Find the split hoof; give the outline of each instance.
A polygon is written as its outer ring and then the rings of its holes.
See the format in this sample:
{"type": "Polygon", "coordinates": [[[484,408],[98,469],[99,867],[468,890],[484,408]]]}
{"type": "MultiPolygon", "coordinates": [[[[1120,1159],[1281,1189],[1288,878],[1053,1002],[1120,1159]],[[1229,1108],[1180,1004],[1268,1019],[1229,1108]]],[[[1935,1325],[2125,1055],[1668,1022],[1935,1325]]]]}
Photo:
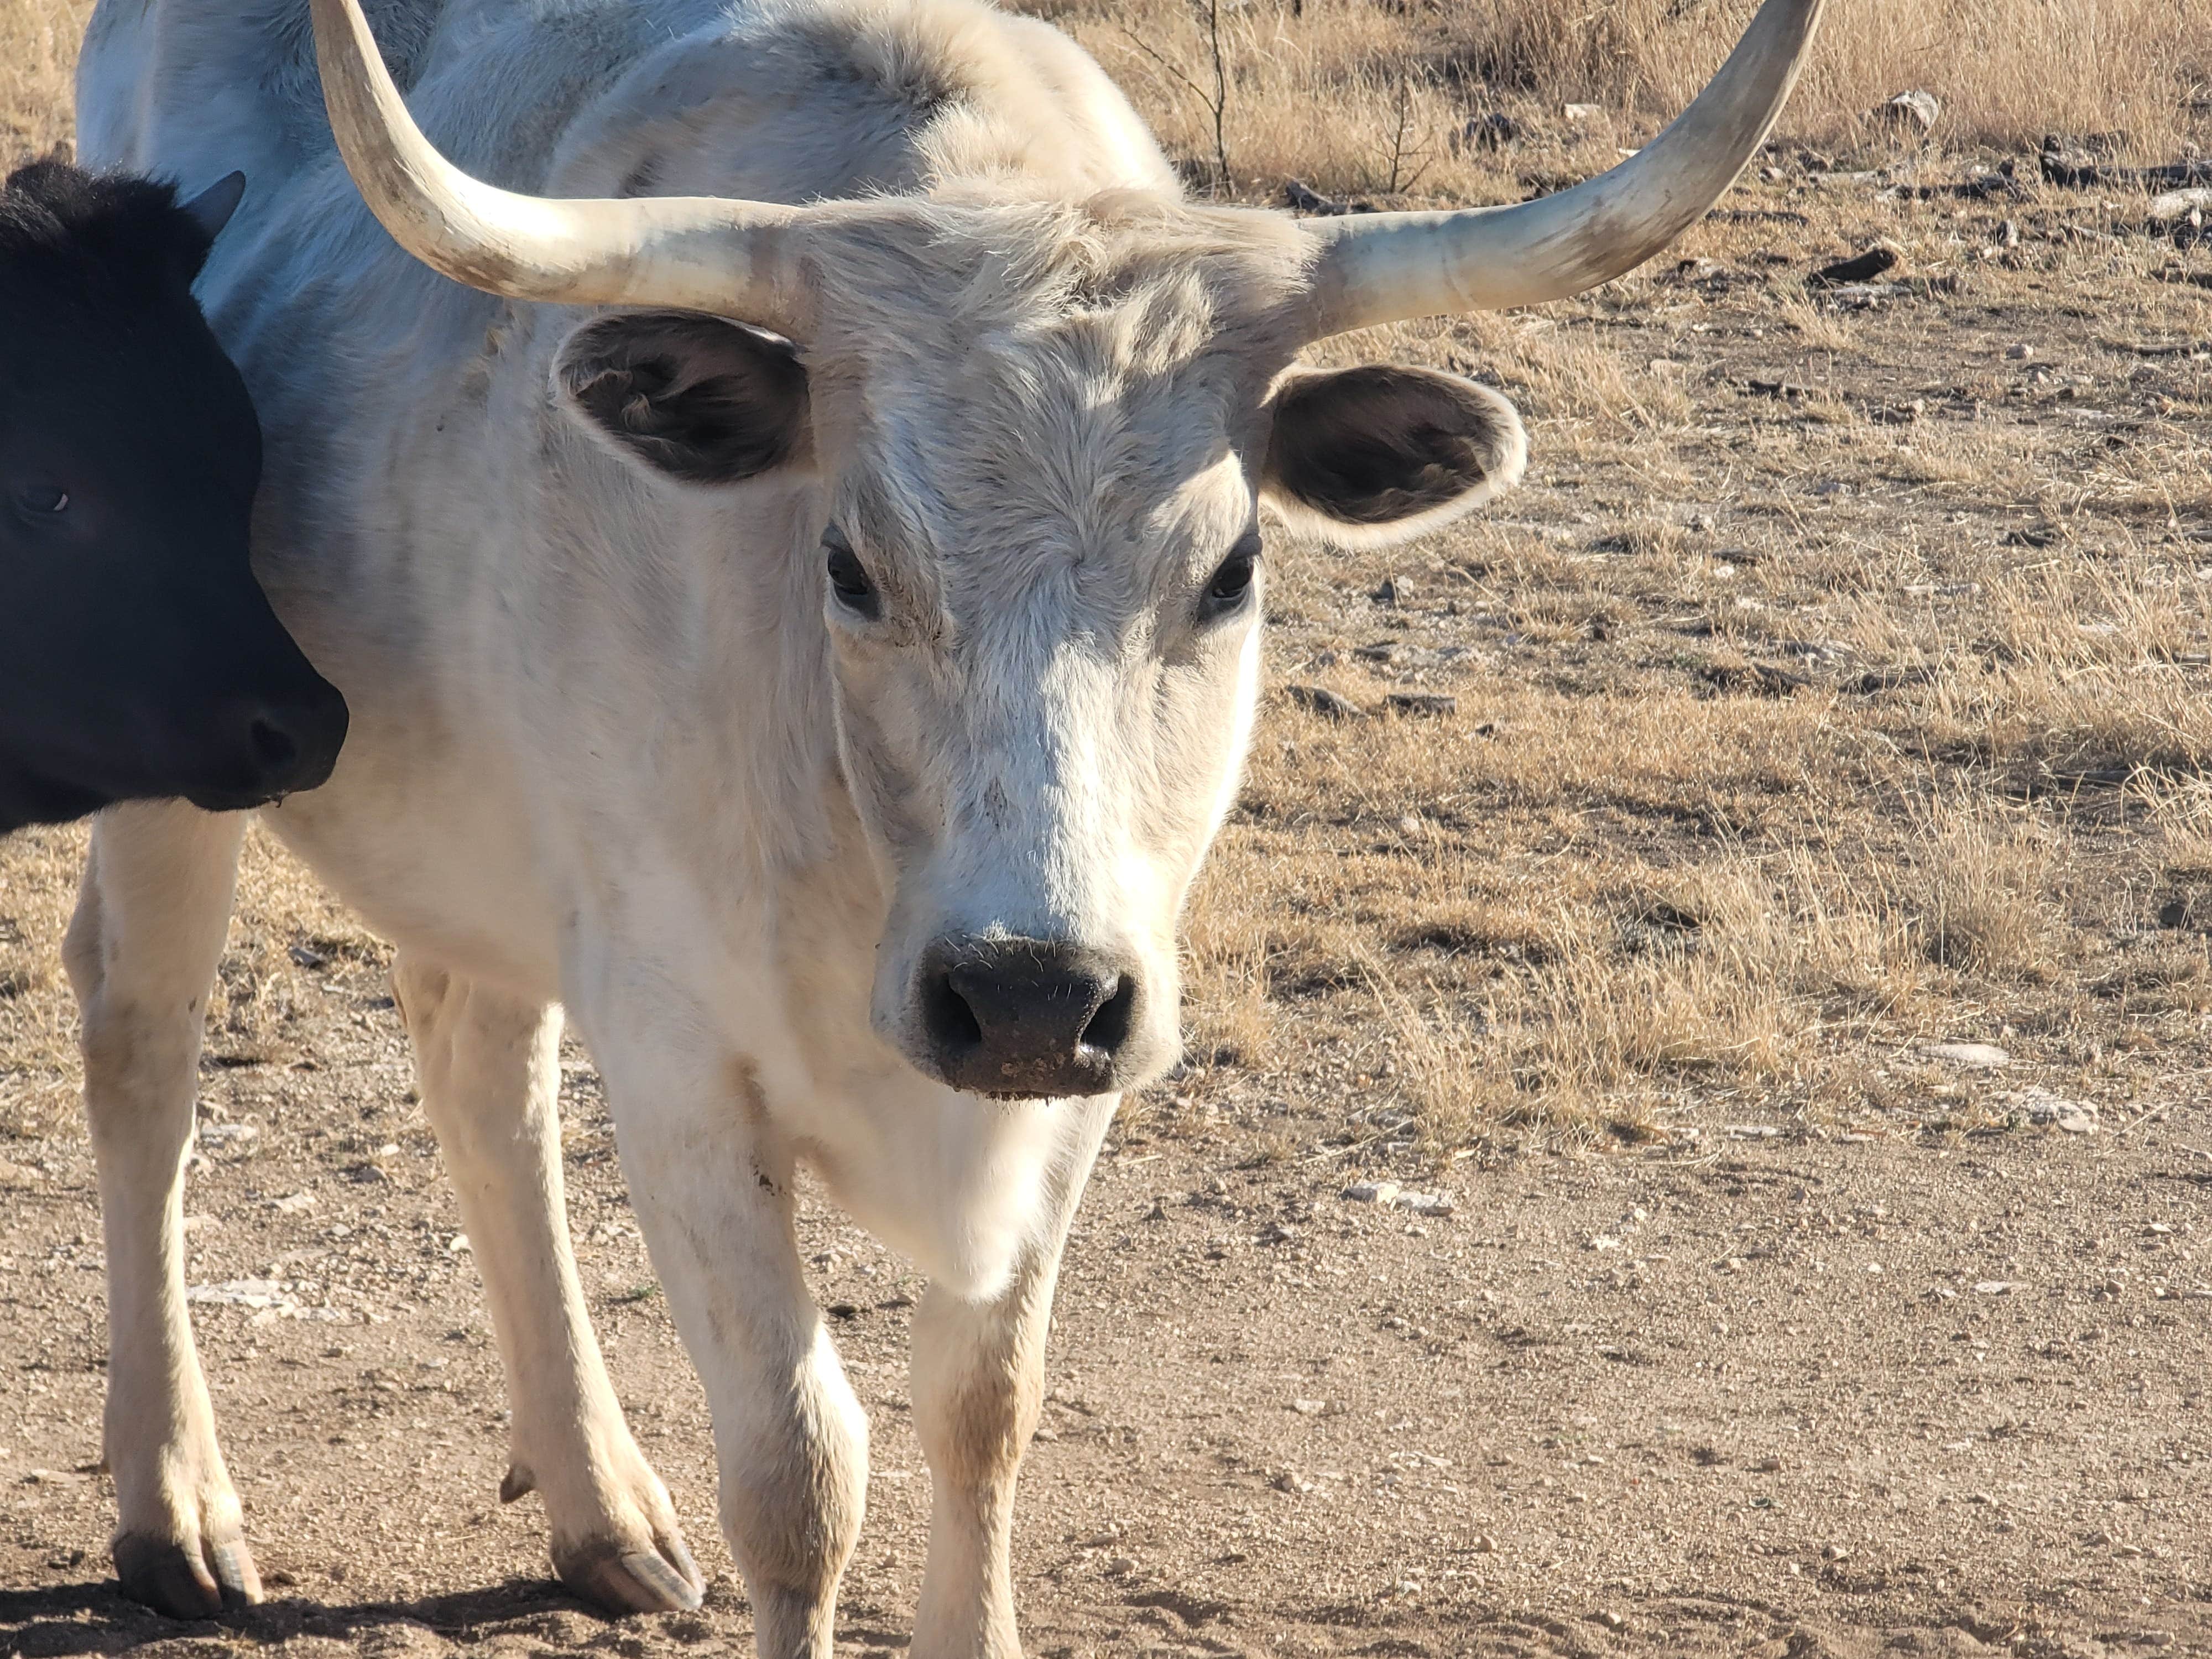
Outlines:
{"type": "Polygon", "coordinates": [[[677,1538],[654,1550],[624,1551],[613,1540],[604,1540],[555,1563],[559,1577],[574,1594],[611,1614],[696,1610],[703,1602],[704,1580],[687,1547],[677,1538]]]}
{"type": "Polygon", "coordinates": [[[114,1540],[112,1555],[123,1595],[173,1619],[210,1620],[224,1611],[258,1604],[264,1596],[253,1556],[242,1539],[204,1542],[194,1551],[175,1540],[126,1534],[114,1540]]]}

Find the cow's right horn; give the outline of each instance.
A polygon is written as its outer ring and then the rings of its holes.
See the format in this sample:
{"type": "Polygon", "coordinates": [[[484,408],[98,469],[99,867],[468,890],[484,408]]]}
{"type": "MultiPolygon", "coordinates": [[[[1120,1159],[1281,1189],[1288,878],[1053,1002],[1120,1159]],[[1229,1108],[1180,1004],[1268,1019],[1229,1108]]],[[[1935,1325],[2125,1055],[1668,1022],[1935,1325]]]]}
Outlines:
{"type": "Polygon", "coordinates": [[[1688,109],[1653,142],[1621,165],[1559,193],[1501,208],[1355,216],[1306,223],[1317,247],[1307,306],[1306,334],[1316,339],[1361,327],[1431,315],[1529,305],[1574,295],[1625,273],[1659,252],[1721,197],[1764,139],[1793,88],[1824,0],[1766,0],[1735,52],[1688,109]]]}
{"type": "Polygon", "coordinates": [[[803,340],[810,331],[811,303],[795,248],[801,210],[789,206],[709,198],[548,198],[509,192],[473,179],[448,162],[420,131],[386,68],[357,0],[311,0],[318,58],[331,124],[344,162],[369,207],[392,237],[417,258],[454,280],[506,297],[556,303],[654,306],[726,315],[803,340]]]}

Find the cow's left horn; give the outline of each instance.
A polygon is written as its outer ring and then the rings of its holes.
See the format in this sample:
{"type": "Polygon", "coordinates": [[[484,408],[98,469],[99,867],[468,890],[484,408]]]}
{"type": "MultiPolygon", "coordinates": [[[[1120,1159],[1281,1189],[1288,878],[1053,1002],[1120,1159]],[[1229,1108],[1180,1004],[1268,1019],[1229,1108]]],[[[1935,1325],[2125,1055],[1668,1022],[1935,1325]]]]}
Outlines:
{"type": "Polygon", "coordinates": [[[1825,0],[1767,0],[1735,51],[1701,94],[1659,137],[1624,163],[1571,189],[1510,208],[1365,215],[1310,222],[1307,228],[1322,244],[1309,296],[1309,338],[1428,315],[1503,308],[1569,297],[1620,276],[1656,254],[1719,198],[1765,138],[1796,81],[1825,0]]]}
{"type": "Polygon", "coordinates": [[[696,310],[732,317],[801,339],[808,333],[811,307],[796,250],[799,210],[778,204],[702,198],[547,198],[508,192],[473,179],[447,161],[418,129],[385,66],[357,0],[311,0],[318,58],[329,116],[341,155],[368,206],[393,238],[419,259],[456,281],[506,297],[558,303],[635,305],[696,310]]]}

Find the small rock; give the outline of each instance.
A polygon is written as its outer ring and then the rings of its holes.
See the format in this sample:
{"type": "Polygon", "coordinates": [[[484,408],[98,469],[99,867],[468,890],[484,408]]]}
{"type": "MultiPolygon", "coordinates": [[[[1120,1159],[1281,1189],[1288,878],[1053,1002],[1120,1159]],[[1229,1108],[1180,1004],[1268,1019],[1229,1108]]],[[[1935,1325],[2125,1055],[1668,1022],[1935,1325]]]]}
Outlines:
{"type": "Polygon", "coordinates": [[[1270,1484],[1274,1490],[1288,1493],[1304,1493],[1312,1492],[1315,1488],[1313,1483],[1293,1470],[1282,1469],[1271,1477],[1270,1484]]]}
{"type": "Polygon", "coordinates": [[[1856,256],[1826,266],[1815,272],[1810,281],[1818,285],[1829,287],[1869,283],[1899,265],[1900,256],[1896,249],[1885,244],[1878,244],[1856,256]]]}
{"type": "Polygon", "coordinates": [[[1753,1472],[1761,1473],[1781,1473],[1784,1468],[1783,1461],[1777,1455],[1770,1455],[1761,1459],[1752,1466],[1753,1472]]]}
{"type": "Polygon", "coordinates": [[[206,1123],[199,1126],[196,1133],[201,1146],[240,1146],[258,1137],[261,1132],[258,1126],[241,1123],[206,1123]]]}
{"type": "Polygon", "coordinates": [[[1283,191],[1285,206],[1295,210],[1325,216],[1343,216],[1351,210],[1350,204],[1322,195],[1293,177],[1285,181],[1283,191]]]}
{"type": "Polygon", "coordinates": [[[1124,1555],[1112,1558],[1106,1563],[1104,1570],[1109,1576],[1119,1577],[1128,1576],[1137,1571],[1138,1564],[1133,1558],[1124,1555]]]}
{"type": "Polygon", "coordinates": [[[1998,246],[2008,249],[2015,249],[2021,245],[2022,236],[2018,221],[2009,218],[2002,222],[1996,233],[1994,239],[1998,246]]]}
{"type": "Polygon", "coordinates": [[[1822,1559],[1832,1562],[1840,1562],[1849,1559],[1851,1553],[1848,1547],[1840,1544],[1832,1543],[1823,1547],[1822,1559]]]}
{"type": "Polygon", "coordinates": [[[312,1193],[301,1192],[272,1200],[272,1207],[281,1213],[298,1213],[314,1207],[315,1200],[312,1193]]]}
{"type": "Polygon", "coordinates": [[[1353,1201],[1375,1203],[1383,1206],[1403,1210],[1417,1215],[1437,1216],[1452,1214],[1456,1202],[1449,1194],[1423,1192],[1403,1188],[1393,1181],[1353,1182],[1345,1188],[1343,1196],[1353,1201]]]}
{"type": "Polygon", "coordinates": [[[1516,141],[1522,135],[1517,123],[1503,112],[1491,112],[1473,116],[1450,136],[1447,145],[1455,155],[1465,151],[1496,150],[1516,141]]]}
{"type": "Polygon", "coordinates": [[[1617,1632],[1623,1632],[1627,1628],[1628,1621],[1623,1614],[1613,1609],[1601,1609],[1594,1615],[1595,1621],[1609,1630],[1617,1632]]]}
{"type": "Polygon", "coordinates": [[[2097,1129],[2099,1113],[2094,1104],[2075,1101],[2055,1094],[2039,1086],[2032,1086],[2021,1096],[2020,1109],[2029,1124],[2052,1127],[2066,1133],[2093,1134],[2097,1129]]]}
{"type": "Polygon", "coordinates": [[[1924,1058],[1972,1069],[1994,1069],[2007,1066],[2011,1060],[2008,1051],[1990,1044],[1970,1042],[1947,1042],[1923,1045],[1920,1052],[1924,1058]]]}
{"type": "Polygon", "coordinates": [[[1877,126],[1912,137],[1925,137],[1933,129],[1941,115],[1941,103],[1932,94],[1922,89],[1912,89],[1897,94],[1869,112],[1869,119],[1877,126]]]}
{"type": "Polygon", "coordinates": [[[2000,1296],[2008,1294],[2018,1286],[2016,1281],[1986,1280],[1975,1282],[1972,1288],[1977,1294],[1990,1296],[2000,1296]]]}
{"type": "Polygon", "coordinates": [[[1492,1554],[1497,1553],[1498,1547],[1495,1539],[1488,1534],[1479,1534],[1471,1542],[1468,1547],[1471,1553],[1480,1554],[1492,1554]]]}
{"type": "Polygon", "coordinates": [[[1394,608],[1401,608],[1413,603],[1412,588],[1404,578],[1394,574],[1387,578],[1369,595],[1375,603],[1394,608]]]}
{"type": "Polygon", "coordinates": [[[1312,1416],[1322,1414],[1326,1409],[1327,1402],[1323,1401],[1306,1399],[1294,1399],[1291,1402],[1291,1409],[1299,1415],[1312,1416]]]}
{"type": "Polygon", "coordinates": [[[1595,119],[1604,112],[1601,106],[1585,103],[1565,103],[1560,109],[1564,118],[1571,123],[1581,124],[1595,119]]]}
{"type": "Polygon", "coordinates": [[[1320,686],[1292,684],[1285,689],[1293,702],[1328,720],[1337,721],[1362,718],[1365,713],[1358,704],[1334,691],[1320,686]]]}
{"type": "Polygon", "coordinates": [[[1458,702],[1456,696],[1446,694],[1400,692],[1389,694],[1383,698],[1383,705],[1394,713],[1411,717],[1448,717],[1457,713],[1458,702]]]}
{"type": "Polygon", "coordinates": [[[2035,355],[2033,347],[2027,343],[2016,343],[2006,348],[2003,355],[2008,361],[2025,362],[2033,359],[2035,355]]]}

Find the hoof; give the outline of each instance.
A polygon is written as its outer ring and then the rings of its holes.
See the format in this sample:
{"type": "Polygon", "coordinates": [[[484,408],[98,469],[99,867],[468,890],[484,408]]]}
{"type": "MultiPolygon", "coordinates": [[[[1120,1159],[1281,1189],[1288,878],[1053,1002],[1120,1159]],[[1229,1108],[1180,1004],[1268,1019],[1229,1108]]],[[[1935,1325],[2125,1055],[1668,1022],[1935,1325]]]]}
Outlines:
{"type": "Polygon", "coordinates": [[[198,1552],[189,1552],[177,1541],[127,1534],[116,1539],[112,1552],[123,1594],[173,1619],[191,1620],[211,1619],[222,1612],[259,1603],[264,1595],[252,1556],[242,1540],[204,1543],[198,1552]]]}
{"type": "Polygon", "coordinates": [[[623,1551],[611,1540],[555,1561],[559,1577],[574,1593],[607,1613],[617,1614],[698,1609],[703,1601],[704,1580],[687,1547],[676,1538],[659,1550],[623,1551]]]}

